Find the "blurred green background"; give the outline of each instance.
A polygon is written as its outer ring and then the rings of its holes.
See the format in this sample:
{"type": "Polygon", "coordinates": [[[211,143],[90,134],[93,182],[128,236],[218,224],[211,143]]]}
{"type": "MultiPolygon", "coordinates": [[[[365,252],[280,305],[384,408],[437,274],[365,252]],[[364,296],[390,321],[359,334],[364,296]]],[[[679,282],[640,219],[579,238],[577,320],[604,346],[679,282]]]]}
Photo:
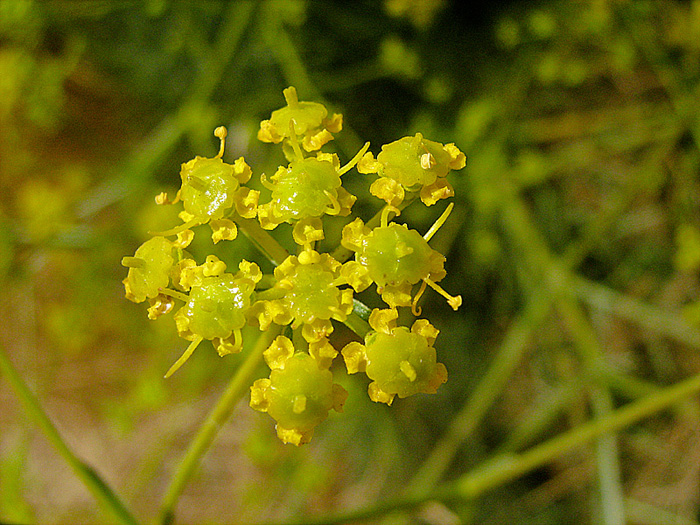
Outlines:
{"type": "MultiPolygon", "coordinates": [[[[198,155],[211,156],[219,149],[213,127],[228,126],[227,159],[244,155],[256,178],[284,162],[279,150],[254,139],[260,121],[283,104],[282,89],[294,84],[302,99],[322,102],[344,115],[345,129],[331,145],[345,163],[367,139],[376,155],[381,145],[418,131],[431,140],[454,143],[469,156],[467,168],[450,176],[456,191],[454,214],[430,244],[447,256],[446,289],[465,298],[456,314],[435,294],[426,294],[424,312],[441,332],[436,345],[450,380],[434,396],[413,396],[388,407],[370,402],[362,378],[340,378],[351,394],[345,410],[320,426],[310,445],[298,448],[279,443],[270,418],[240,403],[178,503],[177,520],[182,523],[246,523],[284,520],[369,506],[408,487],[428,487],[464,474],[502,453],[521,451],[700,371],[700,0],[594,0],[489,3],[489,7],[469,7],[457,0],[314,1],[0,0],[0,343],[74,452],[97,470],[141,520],[153,519],[174,467],[241,360],[240,355],[219,358],[207,342],[177,374],[166,381],[163,374],[185,347],[168,318],[148,322],[144,308],[124,300],[122,256],[131,254],[151,231],[174,223],[170,210],[152,204],[156,193],[177,190],[180,164],[198,155]]],[[[700,412],[694,400],[560,456],[467,502],[436,503],[414,511],[366,519],[365,523],[697,523],[700,500],[700,412]]],[[[109,520],[22,409],[8,383],[0,375],[0,523],[101,523],[109,520]]],[[[367,192],[370,179],[356,174],[345,178],[359,199],[353,211],[366,221],[379,207],[367,192]]],[[[410,207],[400,219],[425,232],[443,208],[410,207]]],[[[228,261],[263,258],[243,239],[225,252],[228,261]]]]}

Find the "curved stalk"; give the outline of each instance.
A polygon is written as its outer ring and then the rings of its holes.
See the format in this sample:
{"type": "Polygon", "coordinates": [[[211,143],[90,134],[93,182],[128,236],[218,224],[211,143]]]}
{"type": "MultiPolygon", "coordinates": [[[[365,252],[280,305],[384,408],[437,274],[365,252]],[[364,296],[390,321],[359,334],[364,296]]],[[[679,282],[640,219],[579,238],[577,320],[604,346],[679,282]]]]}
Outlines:
{"type": "Polygon", "coordinates": [[[219,430],[228,418],[236,405],[246,393],[263,359],[263,352],[278,333],[279,329],[272,328],[261,334],[254,347],[235,373],[224,392],[195,435],[170,482],[162,501],[158,523],[163,524],[170,524],[174,518],[174,509],[182,492],[194,473],[202,458],[213,442],[219,430]]]}
{"type": "Polygon", "coordinates": [[[52,445],[73,470],[76,475],[90,491],[105,511],[117,521],[125,525],[134,525],[138,523],[119,498],[95,470],[76,456],[65,441],[42,408],[37,398],[30,390],[12,364],[4,348],[0,345],[0,371],[6,378],[11,387],[26,409],[30,420],[38,426],[52,445]]]}

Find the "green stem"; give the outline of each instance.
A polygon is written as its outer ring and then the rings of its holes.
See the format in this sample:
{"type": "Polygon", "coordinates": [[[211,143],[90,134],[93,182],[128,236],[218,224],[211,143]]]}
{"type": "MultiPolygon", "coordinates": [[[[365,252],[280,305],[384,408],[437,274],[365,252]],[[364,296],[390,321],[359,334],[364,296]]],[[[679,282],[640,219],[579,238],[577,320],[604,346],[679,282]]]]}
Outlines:
{"type": "Polygon", "coordinates": [[[30,418],[41,430],[58,452],[74,471],[77,476],[90,491],[95,498],[110,515],[119,522],[126,525],[137,525],[137,521],[130,513],[118,497],[96,471],[77,457],[63,439],[41,406],[38,400],[26,385],[8,357],[4,348],[0,345],[0,370],[6,377],[11,387],[24,406],[30,418]]]}
{"type": "Polygon", "coordinates": [[[493,459],[487,468],[481,468],[474,472],[464,474],[456,483],[457,491],[461,497],[468,499],[474,498],[493,488],[515,479],[532,470],[538,468],[571,450],[601,436],[619,431],[643,419],[671,406],[700,391],[700,373],[690,378],[631,403],[602,418],[590,421],[552,439],[521,454],[502,456],[493,459]]]}
{"type": "Polygon", "coordinates": [[[337,515],[285,523],[285,525],[300,523],[310,525],[323,523],[328,525],[372,519],[398,510],[414,508],[431,500],[446,501],[458,499],[473,500],[488,491],[494,489],[552,461],[573,449],[603,436],[617,432],[679,402],[692,395],[700,392],[700,374],[631,403],[602,418],[589,421],[521,454],[501,454],[474,470],[463,475],[454,482],[442,484],[433,490],[411,494],[370,507],[337,515]]]}
{"type": "Polygon", "coordinates": [[[533,330],[542,323],[550,311],[551,303],[548,294],[538,294],[532,296],[522,316],[513,323],[507,333],[487,372],[481,380],[463,407],[453,419],[445,435],[439,440],[410,483],[409,490],[413,494],[424,492],[436,484],[445,472],[457,451],[475,430],[510,379],[512,373],[520,362],[529,342],[533,330]]]}
{"type": "Polygon", "coordinates": [[[581,277],[576,277],[573,281],[573,290],[579,299],[593,308],[622,317],[656,333],[667,337],[695,349],[700,349],[700,330],[683,320],[679,313],[651,305],[581,277]]]}
{"type": "Polygon", "coordinates": [[[237,370],[226,389],[197,432],[172,478],[162,501],[158,523],[163,524],[170,524],[174,518],[174,509],[182,492],[197,468],[201,459],[209,448],[221,427],[229,417],[235,406],[246,393],[263,359],[262,354],[279,331],[276,327],[261,334],[252,350],[237,370]]]}
{"type": "Polygon", "coordinates": [[[254,219],[246,219],[238,217],[234,220],[241,230],[268,259],[276,266],[280,264],[291,254],[283,247],[265,230],[260,226],[259,222],[254,219]]]}
{"type": "Polygon", "coordinates": [[[371,327],[369,326],[368,322],[363,319],[354,310],[347,318],[344,322],[345,325],[362,339],[371,331],[371,327]]]}

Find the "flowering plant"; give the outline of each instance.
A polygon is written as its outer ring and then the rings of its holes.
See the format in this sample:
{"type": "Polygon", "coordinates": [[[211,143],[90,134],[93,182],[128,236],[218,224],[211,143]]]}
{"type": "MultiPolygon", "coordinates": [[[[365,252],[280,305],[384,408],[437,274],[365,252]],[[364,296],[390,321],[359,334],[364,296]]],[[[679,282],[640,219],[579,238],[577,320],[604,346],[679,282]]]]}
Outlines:
{"type": "Polygon", "coordinates": [[[250,406],[275,418],[279,439],[297,445],[309,442],[317,425],[333,410],[341,412],[348,393],[333,380],[332,362],[341,353],[349,373],[364,372],[371,381],[368,390],[371,400],[391,404],[397,395],[402,398],[418,393],[434,393],[447,379],[446,367],[437,361],[434,343],[439,331],[426,319],[418,318],[411,327],[397,326],[398,308],[409,307],[414,316],[422,315],[418,302],[427,286],[444,296],[453,309],[459,308],[462,297],[449,295],[437,282],[445,277],[444,257],[427,243],[450,215],[451,203],[425,235],[392,220],[418,197],[428,207],[454,195],[447,178],[448,171],[465,167],[466,157],[453,143],[445,145],[425,139],[420,133],[383,146],[375,159],[367,144],[344,166],[336,154],[320,151],[342,128],[342,115],[329,113],[323,104],[299,101],[294,86],[284,90],[286,105],[261,123],[258,138],[265,143],[281,144],[288,162],[269,178],[260,175],[261,184],[270,192],[261,204],[261,192],[246,186],[254,173],[242,157],[230,164],[223,160],[226,131],[222,126],[214,130],[222,145],[214,158],[197,157],[181,165],[181,187],[172,201],[164,192],[156,197],[157,204],[182,204],[181,224],[155,234],[121,263],[130,269],[124,283],[128,300],[149,303],[148,318],[155,319],[172,312],[179,336],[191,343],[166,374],[171,376],[206,338],[222,356],[243,350],[242,329],[249,324],[264,332],[276,327],[287,327],[287,335],[278,335],[263,353],[271,375],[252,383],[250,406]],[[325,238],[323,219],[327,215],[348,217],[357,198],[343,187],[343,177],[355,168],[361,174],[377,174],[369,193],[385,202],[377,217],[365,223],[357,217],[343,228],[340,248],[331,253],[319,253],[315,244],[325,238]],[[208,225],[212,244],[235,241],[241,228],[277,266],[271,275],[264,275],[257,263],[243,260],[232,274],[225,261],[210,253],[200,265],[186,250],[196,235],[206,234],[208,225]],[[329,340],[336,321],[348,325],[365,343],[351,342],[338,351],[329,340]],[[291,227],[298,254],[289,254],[268,232],[287,222],[291,227]],[[388,308],[370,310],[354,296],[373,285],[388,308]]]}

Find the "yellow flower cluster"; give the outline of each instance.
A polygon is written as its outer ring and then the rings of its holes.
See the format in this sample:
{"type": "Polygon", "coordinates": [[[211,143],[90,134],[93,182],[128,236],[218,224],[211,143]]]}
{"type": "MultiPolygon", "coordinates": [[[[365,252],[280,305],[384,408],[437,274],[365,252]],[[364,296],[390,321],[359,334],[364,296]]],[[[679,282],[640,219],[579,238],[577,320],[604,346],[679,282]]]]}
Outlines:
{"type": "Polygon", "coordinates": [[[202,341],[209,340],[221,356],[243,350],[242,330],[249,325],[266,332],[274,324],[285,330],[263,353],[271,374],[251,385],[251,408],[268,413],[276,421],[278,437],[285,443],[306,444],[330,410],[341,411],[348,393],[333,381],[332,365],[339,353],[331,341],[335,323],[345,323],[364,341],[348,343],[341,351],[348,373],[363,372],[371,380],[368,389],[371,400],[386,403],[418,393],[434,393],[447,378],[445,366],[437,362],[434,344],[438,331],[425,319],[416,319],[410,328],[396,325],[400,308],[409,306],[414,316],[420,316],[419,299],[428,285],[442,295],[456,311],[462,298],[449,295],[436,283],[445,277],[444,256],[429,246],[430,239],[451,213],[451,203],[425,235],[389,219],[418,197],[428,207],[454,194],[447,177],[450,170],[464,168],[466,157],[452,144],[443,145],[416,135],[384,145],[375,159],[367,144],[343,166],[336,154],[320,151],[342,128],[342,115],[330,115],[321,103],[299,101],[294,87],[284,89],[285,106],[262,122],[257,136],[261,141],[281,145],[289,164],[280,167],[269,179],[261,174],[262,192],[247,186],[254,173],[242,157],[230,164],[223,160],[226,131],[222,126],[214,130],[222,145],[214,158],[198,157],[181,165],[181,187],[172,201],[164,192],[156,197],[157,204],[181,204],[181,224],[155,234],[121,263],[130,269],[124,281],[127,298],[135,302],[149,301],[148,316],[153,319],[173,312],[178,335],[191,343],[165,376],[171,375],[187,360],[202,341]],[[354,257],[350,260],[318,251],[316,244],[325,238],[323,219],[326,215],[348,217],[357,198],[343,187],[343,177],[354,168],[361,174],[377,174],[369,192],[385,202],[376,219],[366,223],[358,217],[345,225],[340,243],[354,257]],[[242,229],[276,265],[271,275],[264,275],[256,263],[242,260],[236,273],[227,272],[227,263],[210,253],[200,265],[186,250],[206,224],[213,244],[235,240],[242,229]],[[270,233],[283,223],[289,224],[298,252],[290,256],[270,233]],[[387,308],[370,311],[355,296],[374,284],[387,308]]]}

